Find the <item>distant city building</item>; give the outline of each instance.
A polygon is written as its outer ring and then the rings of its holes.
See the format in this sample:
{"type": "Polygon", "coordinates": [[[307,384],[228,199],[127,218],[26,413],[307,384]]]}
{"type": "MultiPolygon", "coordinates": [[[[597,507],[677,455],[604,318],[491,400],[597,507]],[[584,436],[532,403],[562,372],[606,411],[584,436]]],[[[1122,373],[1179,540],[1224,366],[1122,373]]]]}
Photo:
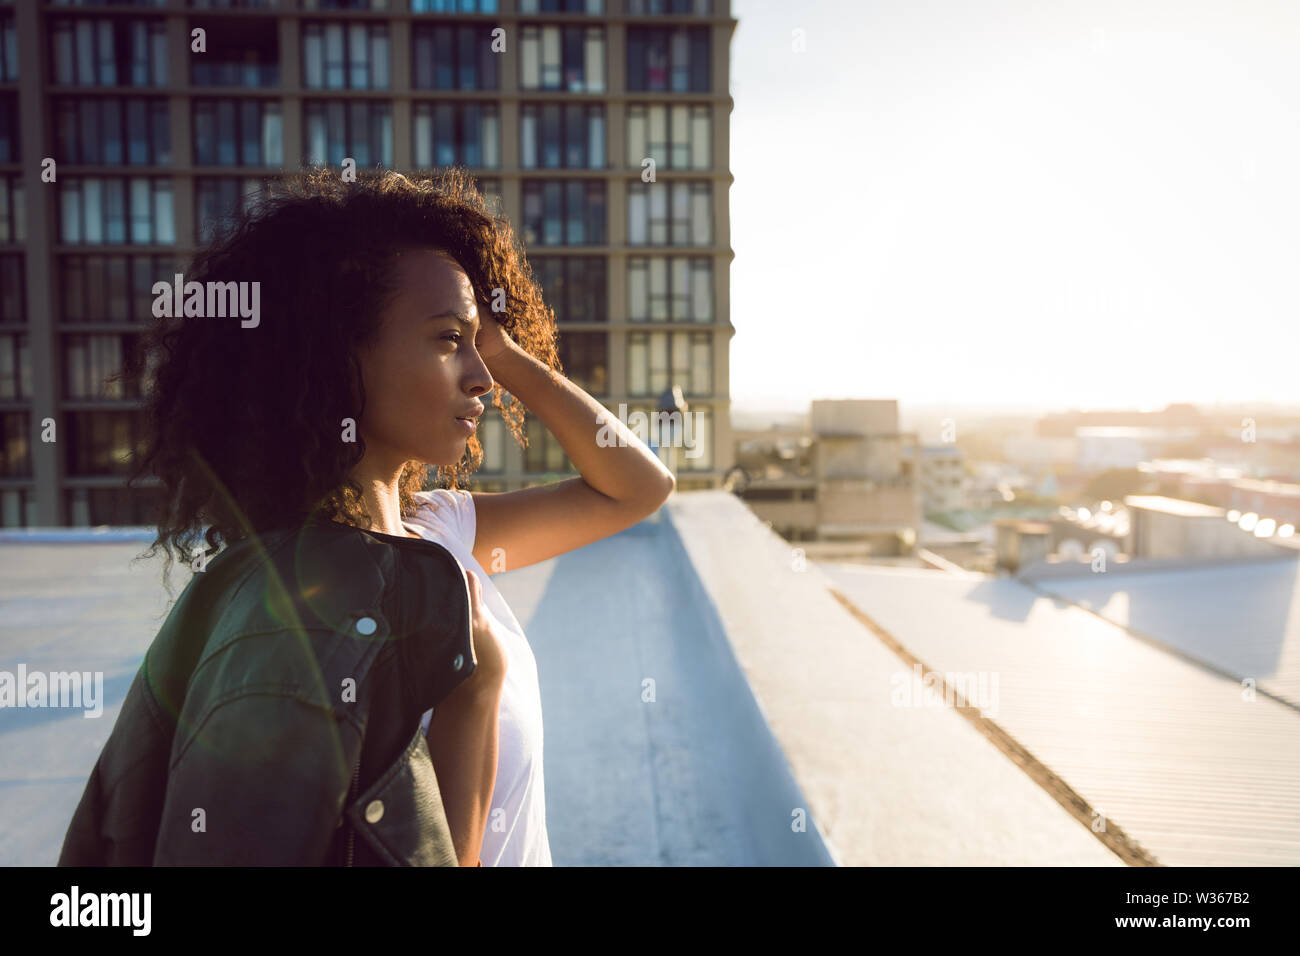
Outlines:
{"type": "Polygon", "coordinates": [[[1236,470],[1239,476],[1248,476],[1260,479],[1293,482],[1300,480],[1300,441],[1287,439],[1267,438],[1260,434],[1256,435],[1254,441],[1245,441],[1238,430],[1206,444],[1202,453],[1224,467],[1236,470]]]}
{"type": "Polygon", "coordinates": [[[1256,514],[1263,518],[1273,519],[1278,525],[1290,524],[1300,529],[1300,484],[1261,480],[1250,478],[1239,478],[1229,482],[1224,506],[1230,510],[1256,514]]]}
{"type": "Polygon", "coordinates": [[[1074,411],[1046,414],[1037,421],[1035,432],[1040,437],[1073,437],[1081,427],[1095,427],[1190,428],[1194,430],[1208,427],[1211,421],[1200,409],[1190,403],[1174,403],[1157,412],[1143,412],[1135,410],[1118,410],[1074,411]]]}
{"type": "Polygon", "coordinates": [[[1233,521],[1231,513],[1219,507],[1160,496],[1132,495],[1126,497],[1124,503],[1131,513],[1129,554],[1134,558],[1161,559],[1194,559],[1279,556],[1300,554],[1300,541],[1293,534],[1282,537],[1275,535],[1261,536],[1254,533],[1254,525],[1244,529],[1239,522],[1233,521]]]}
{"type": "Polygon", "coordinates": [[[1272,519],[1278,527],[1289,524],[1300,529],[1300,483],[1242,477],[1237,469],[1222,466],[1208,459],[1196,461],[1174,460],[1156,460],[1144,468],[1157,479],[1168,495],[1216,505],[1225,512],[1254,513],[1261,519],[1272,519]]]}
{"type": "Polygon", "coordinates": [[[1117,426],[1092,426],[1077,429],[1078,453],[1077,467],[1084,471],[1100,471],[1108,469],[1121,469],[1136,468],[1138,464],[1151,457],[1152,439],[1156,434],[1155,430],[1142,428],[1117,426]]]}
{"type": "Polygon", "coordinates": [[[998,507],[1014,499],[1017,485],[1008,475],[1016,469],[1003,462],[991,461],[973,461],[971,465],[972,475],[966,490],[967,507],[975,509],[986,509],[998,507]]]}
{"type": "Polygon", "coordinates": [[[1003,453],[1005,461],[1035,472],[1045,472],[1055,467],[1074,467],[1080,454],[1078,440],[1073,437],[1043,437],[1031,435],[1009,437],[1003,440],[1003,453]]]}
{"type": "Polygon", "coordinates": [[[898,401],[892,400],[820,400],[812,402],[807,429],[737,432],[736,462],[746,471],[747,481],[742,496],[756,514],[789,540],[862,544],[871,554],[898,555],[912,552],[921,519],[920,489],[914,473],[918,440],[916,432],[899,432],[898,401]]]}
{"type": "Polygon", "coordinates": [[[1045,559],[1052,553],[1052,526],[1047,523],[1005,517],[994,522],[996,537],[994,541],[997,567],[1016,572],[1045,559]]]}
{"type": "MultiPolygon", "coordinates": [[[[914,462],[914,472],[921,496],[922,512],[926,515],[960,510],[967,506],[966,489],[968,483],[965,468],[964,454],[958,445],[949,443],[919,446],[919,463],[914,462]]],[[[904,460],[913,461],[910,447],[904,451],[904,460]]]]}

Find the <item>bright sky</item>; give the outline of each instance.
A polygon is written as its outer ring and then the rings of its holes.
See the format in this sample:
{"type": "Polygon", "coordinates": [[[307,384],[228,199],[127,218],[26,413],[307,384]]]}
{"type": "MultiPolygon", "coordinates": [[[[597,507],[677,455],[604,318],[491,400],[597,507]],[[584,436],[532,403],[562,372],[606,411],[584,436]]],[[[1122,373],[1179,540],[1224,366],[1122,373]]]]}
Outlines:
{"type": "Polygon", "coordinates": [[[732,40],[731,205],[731,323],[731,395],[737,404],[805,405],[811,398],[895,397],[906,403],[1028,402],[1089,407],[1161,407],[1170,401],[1298,401],[1297,346],[1300,342],[1300,3],[1286,0],[868,0],[861,2],[731,0],[739,24],[732,40]],[[805,52],[791,51],[795,27],[806,36],[805,52]]]}

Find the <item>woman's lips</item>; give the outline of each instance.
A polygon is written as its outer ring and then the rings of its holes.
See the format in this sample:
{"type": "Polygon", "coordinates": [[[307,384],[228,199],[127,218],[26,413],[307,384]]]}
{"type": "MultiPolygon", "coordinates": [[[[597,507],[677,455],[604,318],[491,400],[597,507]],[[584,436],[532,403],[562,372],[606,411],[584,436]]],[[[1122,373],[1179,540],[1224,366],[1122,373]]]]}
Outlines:
{"type": "Polygon", "coordinates": [[[455,419],[462,427],[466,429],[467,433],[473,435],[476,429],[476,424],[473,419],[457,418],[455,419]]]}

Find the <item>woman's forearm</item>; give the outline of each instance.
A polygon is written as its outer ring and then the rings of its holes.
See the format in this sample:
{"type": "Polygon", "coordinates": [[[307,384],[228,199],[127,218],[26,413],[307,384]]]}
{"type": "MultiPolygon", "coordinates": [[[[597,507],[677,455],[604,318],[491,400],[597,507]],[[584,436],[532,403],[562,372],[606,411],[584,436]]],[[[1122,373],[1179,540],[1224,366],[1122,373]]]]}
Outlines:
{"type": "Polygon", "coordinates": [[[498,718],[500,703],[500,688],[493,693],[482,693],[459,699],[453,694],[436,707],[426,737],[459,863],[463,866],[476,866],[479,861],[486,824],[489,817],[498,761],[498,718]]]}
{"type": "Polygon", "coordinates": [[[484,361],[495,380],[526,405],[556,439],[586,482],[598,491],[616,501],[634,502],[651,499],[656,507],[664,500],[659,490],[672,487],[674,480],[671,472],[635,433],[580,387],[553,371],[511,342],[507,347],[484,361]],[[597,440],[602,432],[611,440],[607,443],[597,440]]]}

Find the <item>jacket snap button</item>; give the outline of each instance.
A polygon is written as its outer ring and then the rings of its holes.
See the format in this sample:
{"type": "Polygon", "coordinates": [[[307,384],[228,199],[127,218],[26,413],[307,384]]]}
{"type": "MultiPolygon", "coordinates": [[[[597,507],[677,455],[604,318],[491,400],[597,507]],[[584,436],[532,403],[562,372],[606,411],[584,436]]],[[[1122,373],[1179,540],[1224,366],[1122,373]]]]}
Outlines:
{"type": "Polygon", "coordinates": [[[365,817],[368,822],[373,824],[379,822],[383,816],[384,812],[384,806],[382,800],[374,800],[368,804],[365,810],[365,817]]]}
{"type": "Polygon", "coordinates": [[[369,635],[374,633],[377,628],[376,622],[371,617],[362,617],[356,623],[356,630],[363,635],[369,635]]]}
{"type": "Polygon", "coordinates": [[[460,670],[463,665],[464,659],[462,654],[457,654],[453,660],[452,665],[454,670],[460,670]]]}

